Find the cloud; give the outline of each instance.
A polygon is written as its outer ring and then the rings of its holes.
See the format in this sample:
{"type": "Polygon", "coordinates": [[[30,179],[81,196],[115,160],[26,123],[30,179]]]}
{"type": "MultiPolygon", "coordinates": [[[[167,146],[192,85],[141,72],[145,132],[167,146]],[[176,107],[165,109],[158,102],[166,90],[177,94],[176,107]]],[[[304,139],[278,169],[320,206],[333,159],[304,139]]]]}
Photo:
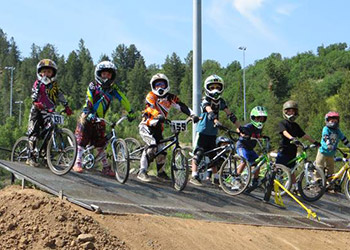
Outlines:
{"type": "Polygon", "coordinates": [[[293,4],[286,4],[284,5],[278,6],[276,10],[276,12],[282,15],[290,16],[291,13],[297,8],[298,8],[298,6],[293,4]]]}
{"type": "Polygon", "coordinates": [[[231,3],[234,8],[244,17],[262,34],[271,40],[278,40],[276,36],[267,26],[263,21],[260,16],[259,14],[259,10],[263,8],[263,3],[264,5],[265,0],[231,0],[231,3]]]}

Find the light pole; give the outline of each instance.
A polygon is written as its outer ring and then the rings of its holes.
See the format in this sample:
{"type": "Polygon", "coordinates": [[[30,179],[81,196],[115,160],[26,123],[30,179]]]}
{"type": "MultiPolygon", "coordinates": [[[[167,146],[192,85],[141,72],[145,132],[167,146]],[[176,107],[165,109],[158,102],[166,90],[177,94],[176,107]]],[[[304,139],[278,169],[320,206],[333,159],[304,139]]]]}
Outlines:
{"type": "Polygon", "coordinates": [[[23,101],[17,101],[14,103],[19,104],[19,126],[21,126],[21,106],[23,103],[23,101]]]}
{"type": "Polygon", "coordinates": [[[246,121],[246,90],[245,73],[245,55],[246,47],[242,46],[241,45],[238,49],[243,51],[243,90],[244,106],[244,121],[246,121]]]}
{"type": "MultiPolygon", "coordinates": [[[[193,105],[193,110],[196,115],[200,115],[201,92],[201,85],[202,63],[202,13],[201,15],[202,9],[202,0],[193,0],[193,91],[192,95],[193,105]]],[[[193,145],[195,144],[196,124],[193,123],[192,140],[193,145]]]]}
{"type": "Polygon", "coordinates": [[[13,72],[15,69],[15,67],[11,67],[13,66],[10,67],[6,67],[4,68],[11,71],[11,75],[10,90],[10,118],[12,115],[12,104],[13,88],[13,72]]]}

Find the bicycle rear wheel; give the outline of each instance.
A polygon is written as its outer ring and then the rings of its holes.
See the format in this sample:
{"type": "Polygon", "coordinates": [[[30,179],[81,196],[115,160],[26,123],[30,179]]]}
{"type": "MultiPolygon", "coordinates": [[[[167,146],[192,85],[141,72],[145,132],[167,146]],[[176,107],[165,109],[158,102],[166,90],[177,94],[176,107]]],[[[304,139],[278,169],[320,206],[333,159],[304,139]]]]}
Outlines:
{"type": "Polygon", "coordinates": [[[50,169],[54,174],[59,175],[63,175],[69,172],[73,166],[75,162],[77,154],[77,144],[76,139],[73,133],[69,129],[63,128],[61,129],[57,129],[52,135],[48,142],[47,147],[47,154],[46,152],[47,159],[47,163],[50,169]]]}
{"type": "Polygon", "coordinates": [[[171,172],[172,184],[174,188],[178,191],[181,191],[186,187],[188,179],[189,171],[188,167],[188,163],[184,153],[181,148],[177,148],[173,150],[173,151],[171,167],[171,172]]]}
{"type": "Polygon", "coordinates": [[[123,184],[127,181],[129,175],[130,165],[129,155],[127,145],[123,139],[118,139],[112,142],[113,162],[112,167],[115,173],[115,178],[116,176],[117,181],[123,184]]]}
{"type": "Polygon", "coordinates": [[[140,166],[140,161],[143,150],[143,148],[138,140],[134,138],[128,138],[124,139],[125,142],[129,153],[130,167],[130,174],[137,174],[139,170],[140,166]]]}
{"type": "Polygon", "coordinates": [[[29,150],[28,141],[28,137],[24,136],[22,137],[20,137],[15,143],[12,149],[11,156],[11,161],[17,162],[21,162],[25,163],[29,156],[29,150]]]}
{"type": "Polygon", "coordinates": [[[304,164],[308,164],[306,168],[306,170],[302,171],[298,180],[298,191],[304,200],[312,202],[317,200],[321,198],[325,192],[325,176],[323,170],[315,166],[310,162],[304,164]]]}
{"type": "Polygon", "coordinates": [[[233,196],[241,194],[242,192],[246,190],[250,182],[251,175],[251,171],[249,163],[243,158],[237,155],[232,155],[225,160],[221,166],[219,172],[219,180],[220,186],[223,190],[226,193],[233,196]],[[241,162],[245,162],[245,166],[239,175],[238,171],[238,167],[241,162]]]}

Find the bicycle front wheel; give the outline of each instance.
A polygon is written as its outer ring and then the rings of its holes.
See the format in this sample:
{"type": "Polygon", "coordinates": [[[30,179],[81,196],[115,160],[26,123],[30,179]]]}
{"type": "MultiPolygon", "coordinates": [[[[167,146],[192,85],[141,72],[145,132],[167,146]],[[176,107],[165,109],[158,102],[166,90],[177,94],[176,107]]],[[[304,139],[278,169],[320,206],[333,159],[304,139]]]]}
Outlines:
{"type": "Polygon", "coordinates": [[[123,139],[118,139],[112,142],[113,162],[112,166],[115,173],[115,178],[116,176],[117,181],[123,184],[127,181],[129,175],[130,165],[129,154],[128,150],[127,145],[123,139]]]}
{"type": "Polygon", "coordinates": [[[125,142],[129,153],[130,165],[130,174],[137,174],[139,170],[141,156],[143,151],[143,148],[138,140],[134,138],[128,138],[124,139],[125,142]]]}
{"type": "Polygon", "coordinates": [[[325,192],[325,176],[323,170],[315,166],[310,162],[307,162],[308,165],[300,175],[298,182],[298,191],[304,200],[312,202],[317,200],[321,198],[325,192]]]}
{"type": "Polygon", "coordinates": [[[63,127],[62,129],[57,129],[52,135],[47,145],[47,163],[50,169],[54,174],[59,175],[63,175],[69,172],[73,166],[75,162],[77,154],[77,144],[76,139],[72,131],[63,127]]]}
{"type": "MultiPolygon", "coordinates": [[[[279,181],[279,183],[283,185],[285,189],[289,191],[292,185],[292,183],[291,172],[289,168],[281,164],[275,164],[275,170],[276,172],[275,176],[275,180],[279,181]]],[[[284,196],[286,192],[283,190],[281,190],[280,194],[284,196]]],[[[272,191],[271,195],[275,195],[274,191],[272,191]]]]}
{"type": "Polygon", "coordinates": [[[350,201],[350,179],[347,177],[346,176],[345,187],[344,185],[345,190],[345,194],[348,200],[350,201]]]}
{"type": "Polygon", "coordinates": [[[219,172],[219,180],[220,186],[223,190],[226,193],[233,196],[241,194],[242,192],[246,190],[250,182],[251,174],[250,166],[248,162],[243,158],[237,155],[232,155],[225,160],[221,166],[219,172]],[[245,163],[245,166],[239,172],[239,167],[241,163],[245,163]]]}
{"type": "Polygon", "coordinates": [[[173,152],[171,167],[171,174],[173,188],[174,187],[177,191],[181,191],[186,187],[188,179],[189,172],[187,160],[183,151],[181,148],[175,148],[173,152]]]}
{"type": "Polygon", "coordinates": [[[29,156],[29,150],[28,141],[28,137],[24,136],[22,137],[20,137],[15,143],[12,149],[11,156],[11,161],[17,162],[21,162],[25,163],[29,156]]]}

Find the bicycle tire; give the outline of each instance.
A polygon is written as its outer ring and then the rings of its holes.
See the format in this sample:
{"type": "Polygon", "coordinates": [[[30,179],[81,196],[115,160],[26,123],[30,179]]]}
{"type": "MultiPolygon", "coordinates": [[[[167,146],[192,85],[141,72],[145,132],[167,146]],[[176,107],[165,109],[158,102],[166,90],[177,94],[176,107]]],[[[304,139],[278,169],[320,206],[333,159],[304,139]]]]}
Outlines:
{"type": "Polygon", "coordinates": [[[264,190],[264,195],[263,199],[265,202],[269,202],[270,198],[272,194],[272,191],[274,187],[274,181],[276,176],[276,172],[272,170],[271,170],[267,173],[266,174],[266,179],[267,177],[266,184],[264,190]]]}
{"type": "Polygon", "coordinates": [[[77,155],[77,145],[76,138],[71,130],[64,128],[60,128],[62,129],[57,129],[55,133],[55,137],[51,136],[48,142],[46,155],[47,157],[47,162],[48,166],[53,173],[57,175],[63,175],[69,172],[73,166],[75,162],[77,155]]]}
{"type": "MultiPolygon", "coordinates": [[[[276,173],[275,178],[277,180],[283,185],[285,189],[290,190],[292,185],[292,180],[290,168],[287,167],[281,164],[275,164],[275,169],[276,173]]],[[[283,190],[281,190],[280,195],[284,195],[287,193],[283,190]]],[[[271,195],[275,196],[275,191],[274,193],[273,189],[271,195]]]]}
{"type": "MultiPolygon", "coordinates": [[[[316,166],[315,167],[312,163],[308,163],[312,166],[311,171],[313,172],[309,175],[312,179],[310,183],[307,183],[307,181],[305,177],[305,171],[302,171],[299,178],[297,183],[298,185],[298,191],[302,198],[307,201],[312,202],[316,201],[322,197],[325,192],[326,188],[325,185],[326,181],[325,176],[323,170],[316,166]],[[314,173],[315,171],[317,175],[314,173]],[[304,184],[306,184],[305,188],[304,184]],[[316,176],[318,175],[319,177],[316,176]]],[[[310,173],[310,168],[309,171],[310,173]]]]}
{"type": "Polygon", "coordinates": [[[140,149],[142,148],[141,144],[137,139],[130,137],[125,139],[124,138],[125,143],[126,143],[129,154],[129,158],[130,164],[129,162],[130,168],[130,173],[137,174],[139,170],[140,166],[140,161],[142,154],[143,150],[142,150],[135,152],[135,151],[140,149]]]}
{"type": "Polygon", "coordinates": [[[251,168],[248,162],[243,158],[235,154],[230,156],[231,160],[229,162],[229,157],[224,161],[220,168],[219,173],[219,181],[221,189],[226,193],[232,196],[238,195],[245,191],[250,183],[251,175],[251,168]],[[241,162],[242,160],[246,163],[244,168],[241,174],[237,174],[237,168],[241,162]]]}
{"type": "Polygon", "coordinates": [[[113,162],[112,167],[115,173],[115,178],[116,176],[117,181],[123,184],[127,181],[129,175],[130,167],[129,153],[127,147],[126,142],[122,139],[118,139],[112,142],[113,162]]]}
{"type": "Polygon", "coordinates": [[[11,161],[16,162],[26,162],[29,156],[28,137],[26,136],[25,136],[18,138],[14,145],[11,152],[11,161]]]}
{"type": "Polygon", "coordinates": [[[348,177],[347,175],[344,187],[345,191],[345,193],[344,191],[346,197],[350,202],[350,179],[348,177]]]}
{"type": "Polygon", "coordinates": [[[173,149],[171,167],[171,173],[172,185],[174,189],[178,191],[182,191],[186,186],[188,181],[189,171],[188,162],[183,151],[180,147],[173,149]]]}

